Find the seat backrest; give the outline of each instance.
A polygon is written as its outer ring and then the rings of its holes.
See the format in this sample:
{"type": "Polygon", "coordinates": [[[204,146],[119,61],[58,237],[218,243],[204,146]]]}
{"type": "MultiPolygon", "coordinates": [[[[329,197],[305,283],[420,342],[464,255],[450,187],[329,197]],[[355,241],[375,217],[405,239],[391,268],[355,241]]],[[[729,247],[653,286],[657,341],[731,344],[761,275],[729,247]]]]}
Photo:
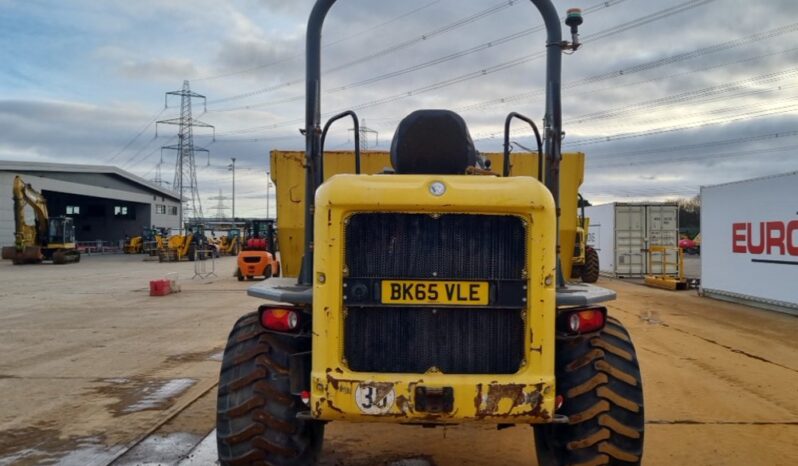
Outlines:
{"type": "Polygon", "coordinates": [[[461,116],[449,110],[417,110],[405,117],[400,123],[393,138],[391,149],[391,163],[398,174],[465,174],[467,167],[476,165],[477,153],[465,122],[461,116]]]}

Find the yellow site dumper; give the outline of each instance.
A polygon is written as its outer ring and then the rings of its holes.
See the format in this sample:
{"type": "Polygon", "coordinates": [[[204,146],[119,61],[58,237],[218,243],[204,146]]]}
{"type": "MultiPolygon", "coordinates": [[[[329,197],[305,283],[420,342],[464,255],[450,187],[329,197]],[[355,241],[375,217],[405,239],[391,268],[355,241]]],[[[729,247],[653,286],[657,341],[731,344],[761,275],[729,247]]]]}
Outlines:
{"type": "Polygon", "coordinates": [[[615,293],[592,284],[569,282],[577,227],[577,191],[583,180],[584,155],[561,153],[562,129],[560,85],[562,54],[579,48],[577,29],[582,20],[579,10],[569,10],[566,17],[572,41],[563,41],[560,16],[550,0],[531,0],[542,16],[547,29],[546,104],[540,131],[533,119],[512,111],[504,121],[504,153],[478,154],[464,118],[450,110],[417,110],[404,117],[395,130],[390,153],[359,153],[359,117],[350,109],[321,122],[321,32],[324,19],[336,0],[316,0],[307,30],[305,152],[299,153],[272,152],[271,170],[278,187],[278,238],[286,277],[250,286],[248,294],[266,301],[234,323],[224,353],[218,389],[216,431],[220,465],[260,464],[307,465],[318,462],[326,424],[334,421],[391,423],[430,427],[469,423],[497,426],[533,426],[529,436],[541,465],[641,464],[645,424],[642,383],[636,352],[629,334],[604,305],[615,293]],[[323,151],[331,124],[345,118],[354,123],[354,154],[323,151]],[[510,155],[511,123],[523,122],[535,133],[536,151],[510,155]]]}

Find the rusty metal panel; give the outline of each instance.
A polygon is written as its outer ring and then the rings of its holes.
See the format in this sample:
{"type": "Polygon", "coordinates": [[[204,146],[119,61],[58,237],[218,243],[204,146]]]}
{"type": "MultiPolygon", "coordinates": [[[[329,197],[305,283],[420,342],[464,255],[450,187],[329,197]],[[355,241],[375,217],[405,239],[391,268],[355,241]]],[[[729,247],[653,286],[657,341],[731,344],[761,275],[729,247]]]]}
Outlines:
{"type": "Polygon", "coordinates": [[[554,326],[555,290],[555,252],[553,247],[556,229],[553,199],[545,186],[528,177],[507,178],[463,176],[411,175],[385,177],[342,175],[330,180],[319,189],[317,196],[313,297],[313,356],[311,382],[311,414],[316,418],[328,420],[393,421],[426,423],[476,421],[488,419],[505,423],[533,423],[550,421],[554,408],[554,340],[551,330],[554,326]],[[434,366],[422,374],[355,371],[345,356],[345,325],[350,305],[344,298],[344,280],[351,272],[345,264],[346,222],[355,213],[373,211],[376,207],[380,212],[446,214],[458,213],[517,216],[524,220],[528,255],[525,262],[526,307],[520,310],[523,327],[523,357],[519,369],[511,374],[449,374],[434,366]],[[451,412],[430,412],[417,409],[417,393],[452,393],[451,412]],[[436,197],[429,188],[435,181],[445,185],[445,193],[436,197]]]}

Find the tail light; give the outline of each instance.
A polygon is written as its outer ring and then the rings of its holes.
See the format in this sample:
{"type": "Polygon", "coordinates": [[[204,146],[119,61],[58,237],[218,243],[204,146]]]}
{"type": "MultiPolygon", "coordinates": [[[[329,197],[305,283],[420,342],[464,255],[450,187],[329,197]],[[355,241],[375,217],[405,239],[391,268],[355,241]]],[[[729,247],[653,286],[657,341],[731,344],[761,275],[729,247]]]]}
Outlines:
{"type": "Polygon", "coordinates": [[[592,307],[590,308],[580,308],[563,311],[558,314],[557,321],[557,329],[560,334],[564,334],[568,336],[572,336],[597,332],[604,328],[606,320],[607,311],[605,307],[592,307]]]}
{"type": "Polygon", "coordinates": [[[287,308],[282,308],[262,307],[259,309],[260,315],[260,321],[263,326],[268,329],[283,332],[296,330],[299,326],[299,320],[300,318],[298,310],[287,308]]]}

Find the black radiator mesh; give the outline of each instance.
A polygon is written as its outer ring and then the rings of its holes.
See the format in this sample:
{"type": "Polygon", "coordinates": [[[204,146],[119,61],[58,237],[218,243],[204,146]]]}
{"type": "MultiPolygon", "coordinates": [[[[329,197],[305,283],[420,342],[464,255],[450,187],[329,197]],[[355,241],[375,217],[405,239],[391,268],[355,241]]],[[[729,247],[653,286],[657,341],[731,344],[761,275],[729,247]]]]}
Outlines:
{"type": "MultiPolygon", "coordinates": [[[[401,307],[352,307],[347,310],[344,327],[344,355],[351,370],[393,373],[423,373],[434,367],[446,373],[479,374],[510,374],[518,371],[524,355],[524,323],[520,309],[401,307]]],[[[526,257],[525,230],[520,218],[509,216],[458,214],[442,214],[437,219],[427,214],[363,213],[350,217],[346,230],[346,249],[345,256],[350,278],[368,278],[516,280],[522,278],[526,257]]]]}
{"type": "Polygon", "coordinates": [[[519,310],[504,309],[445,308],[441,309],[380,307],[376,308],[350,308],[345,322],[345,355],[350,369],[363,372],[406,373],[424,373],[433,366],[445,373],[468,374],[511,374],[518,371],[523,358],[524,324],[519,310]]]}
{"type": "Polygon", "coordinates": [[[346,230],[346,260],[350,277],[367,278],[388,278],[517,279],[521,278],[526,257],[525,244],[525,230],[520,218],[511,216],[474,215],[470,214],[445,214],[436,219],[427,214],[368,213],[352,215],[346,230]]]}

